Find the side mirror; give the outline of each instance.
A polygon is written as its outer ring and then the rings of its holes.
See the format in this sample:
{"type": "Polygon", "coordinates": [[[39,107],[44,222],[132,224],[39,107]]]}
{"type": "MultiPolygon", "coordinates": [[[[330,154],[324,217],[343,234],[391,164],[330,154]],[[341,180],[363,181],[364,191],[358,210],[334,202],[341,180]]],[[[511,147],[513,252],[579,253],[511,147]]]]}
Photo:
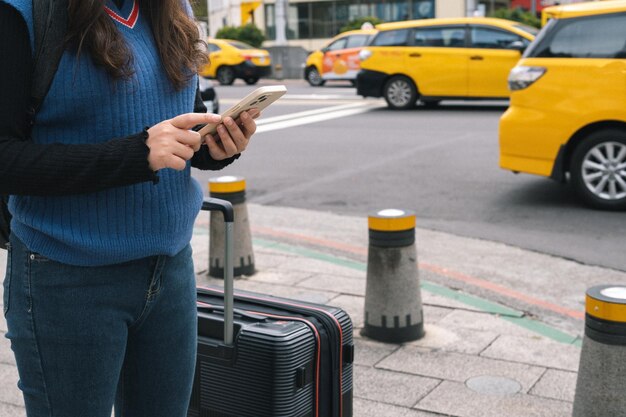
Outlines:
{"type": "Polygon", "coordinates": [[[516,50],[520,52],[522,52],[526,49],[526,45],[521,41],[515,41],[511,43],[510,43],[508,47],[508,49],[516,50]]]}

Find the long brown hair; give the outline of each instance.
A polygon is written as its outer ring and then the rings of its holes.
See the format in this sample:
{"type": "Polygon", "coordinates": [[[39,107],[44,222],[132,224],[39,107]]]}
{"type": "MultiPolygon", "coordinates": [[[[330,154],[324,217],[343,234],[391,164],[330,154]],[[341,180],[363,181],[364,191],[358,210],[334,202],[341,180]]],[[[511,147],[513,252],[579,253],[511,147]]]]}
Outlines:
{"type": "MultiPolygon", "coordinates": [[[[150,23],[161,60],[169,79],[178,90],[184,87],[189,80],[207,61],[207,55],[204,46],[204,42],[200,39],[197,27],[184,8],[183,0],[134,0],[139,2],[141,11],[150,23]]],[[[75,48],[78,55],[85,49],[97,65],[104,67],[109,74],[115,78],[128,78],[134,74],[132,54],[116,24],[104,11],[105,0],[69,0],[68,13],[68,43],[75,48]]]]}

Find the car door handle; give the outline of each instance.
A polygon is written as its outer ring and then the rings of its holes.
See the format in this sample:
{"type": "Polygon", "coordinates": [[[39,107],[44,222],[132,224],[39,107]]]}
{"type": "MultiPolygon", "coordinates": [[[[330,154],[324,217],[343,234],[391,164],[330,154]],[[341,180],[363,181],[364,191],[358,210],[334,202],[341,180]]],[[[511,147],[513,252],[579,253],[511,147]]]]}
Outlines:
{"type": "Polygon", "coordinates": [[[471,56],[470,59],[473,60],[482,60],[485,58],[482,56],[478,56],[479,55],[475,56],[471,56]]]}
{"type": "Polygon", "coordinates": [[[413,53],[409,54],[409,57],[421,57],[421,54],[419,53],[413,53]]]}

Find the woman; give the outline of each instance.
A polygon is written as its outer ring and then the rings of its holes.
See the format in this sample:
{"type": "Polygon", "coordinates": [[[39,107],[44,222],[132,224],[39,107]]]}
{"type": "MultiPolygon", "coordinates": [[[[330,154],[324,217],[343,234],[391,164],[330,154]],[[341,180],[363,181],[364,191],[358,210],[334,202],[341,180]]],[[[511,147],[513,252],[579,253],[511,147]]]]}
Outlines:
{"type": "Polygon", "coordinates": [[[220,116],[208,114],[197,94],[197,70],[206,59],[187,3],[181,0],[70,0],[66,49],[50,89],[31,129],[28,113],[32,65],[32,0],[0,0],[0,194],[11,194],[9,207],[13,217],[3,298],[9,338],[14,351],[28,416],[109,417],[114,402],[117,416],[185,417],[191,390],[196,354],[195,284],[190,245],[193,223],[202,203],[202,188],[190,177],[190,168],[220,169],[233,162],[246,147],[255,130],[258,111],[242,115],[238,123],[227,117],[215,136],[203,137],[189,129],[198,124],[220,122],[220,116]]]}

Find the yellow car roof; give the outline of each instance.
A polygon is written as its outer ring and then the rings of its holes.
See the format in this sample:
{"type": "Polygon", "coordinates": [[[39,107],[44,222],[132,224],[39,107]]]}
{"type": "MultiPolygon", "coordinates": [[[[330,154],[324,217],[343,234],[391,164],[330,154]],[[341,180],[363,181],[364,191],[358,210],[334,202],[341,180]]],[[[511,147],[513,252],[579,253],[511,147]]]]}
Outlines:
{"type": "Polygon", "coordinates": [[[571,18],[589,15],[610,13],[617,12],[626,12],[626,0],[607,0],[605,1],[599,1],[568,4],[567,5],[551,6],[543,9],[542,14],[547,17],[560,19],[567,18],[571,18]]]}
{"type": "Polygon", "coordinates": [[[533,35],[519,28],[522,24],[519,22],[498,18],[480,17],[462,17],[458,18],[438,18],[411,20],[398,22],[382,23],[375,26],[379,31],[417,27],[460,24],[484,24],[509,29],[529,39],[533,39],[533,35]]]}

